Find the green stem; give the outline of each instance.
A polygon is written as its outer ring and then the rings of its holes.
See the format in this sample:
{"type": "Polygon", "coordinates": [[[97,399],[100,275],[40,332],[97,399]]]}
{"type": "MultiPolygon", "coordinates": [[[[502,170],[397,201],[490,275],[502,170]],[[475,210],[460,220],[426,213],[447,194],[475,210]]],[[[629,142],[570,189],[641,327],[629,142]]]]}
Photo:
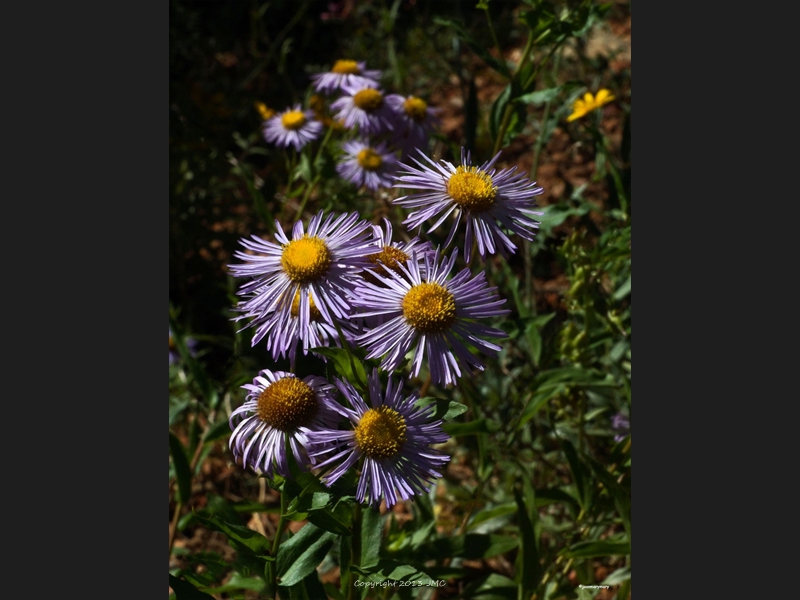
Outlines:
{"type": "MultiPolygon", "coordinates": [[[[552,101],[548,100],[545,104],[545,108],[542,119],[540,123],[539,132],[534,148],[534,154],[532,166],[529,175],[530,179],[535,179],[539,163],[541,150],[546,140],[542,134],[546,127],[546,124],[549,117],[552,101]]],[[[553,76],[554,78],[559,70],[562,53],[559,53],[553,63],[553,76]]]]}
{"type": "MultiPolygon", "coordinates": [[[[313,190],[315,189],[321,178],[321,174],[319,171],[311,183],[306,185],[307,186],[297,212],[296,220],[302,219],[303,212],[313,190]]],[[[322,155],[323,150],[330,138],[334,128],[331,125],[328,129],[317,151],[313,161],[312,166],[318,171],[317,165],[322,155]]]]}
{"type": "Polygon", "coordinates": [[[302,219],[303,212],[310,196],[313,191],[316,187],[321,177],[319,173],[307,187],[296,214],[295,220],[299,220],[302,219]]]}
{"type": "Polygon", "coordinates": [[[502,49],[496,36],[491,17],[488,5],[488,3],[483,6],[484,13],[485,12],[491,36],[494,44],[498,51],[499,60],[502,64],[506,64],[502,53],[502,49]]]}
{"type": "Polygon", "coordinates": [[[604,156],[616,188],[621,210],[627,214],[629,204],[620,175],[609,150],[606,137],[602,134],[596,126],[592,125],[590,130],[601,152],[604,156]]]}
{"type": "Polygon", "coordinates": [[[352,554],[351,552],[350,573],[348,578],[349,586],[347,594],[348,600],[357,600],[359,596],[359,588],[355,585],[358,575],[353,571],[353,567],[360,567],[361,561],[361,536],[362,514],[362,508],[360,503],[356,502],[354,509],[351,542],[352,554]]]}
{"type": "MultiPolygon", "coordinates": [[[[504,136],[510,122],[513,111],[513,97],[506,106],[503,115],[496,140],[492,156],[495,156],[500,150],[504,136]]],[[[541,69],[553,55],[560,46],[561,42],[557,42],[553,47],[537,66],[520,89],[527,90],[533,84],[541,69]]],[[[522,60],[518,68],[512,78],[512,82],[520,72],[522,64],[522,60]]]]}
{"type": "Polygon", "coordinates": [[[267,591],[268,596],[278,599],[278,594],[276,564],[277,556],[283,533],[288,521],[285,517],[287,503],[285,493],[281,490],[280,497],[280,513],[278,526],[276,531],[271,550],[271,557],[273,560],[267,561],[266,568],[266,576],[268,588],[267,591]]]}

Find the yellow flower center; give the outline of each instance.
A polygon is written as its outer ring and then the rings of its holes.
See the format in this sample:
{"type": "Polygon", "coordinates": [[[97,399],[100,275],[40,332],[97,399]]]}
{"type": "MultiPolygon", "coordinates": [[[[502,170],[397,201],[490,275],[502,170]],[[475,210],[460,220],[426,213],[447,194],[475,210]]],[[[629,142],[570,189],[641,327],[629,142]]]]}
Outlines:
{"type": "Polygon", "coordinates": [[[363,169],[371,171],[378,170],[381,166],[383,161],[380,155],[370,148],[365,148],[358,153],[357,158],[359,164],[363,169]]]}
{"type": "Polygon", "coordinates": [[[308,426],[316,415],[319,407],[314,391],[308,384],[294,377],[288,377],[279,380],[269,386],[259,396],[257,403],[257,414],[260,419],[272,427],[281,431],[289,431],[301,426],[308,426]]]}
{"type": "Polygon", "coordinates": [[[421,99],[416,97],[411,96],[404,101],[404,109],[407,115],[416,122],[423,122],[427,115],[427,103],[421,99]]]}
{"type": "Polygon", "coordinates": [[[498,189],[494,185],[490,175],[474,167],[459,166],[449,179],[446,185],[448,195],[460,206],[473,212],[483,212],[490,209],[494,203],[498,189]]]}
{"type": "Polygon", "coordinates": [[[396,411],[385,406],[374,409],[369,409],[362,417],[359,423],[354,430],[355,442],[359,450],[369,458],[378,459],[384,459],[394,457],[400,450],[406,438],[407,427],[404,417],[396,411]]]}
{"type": "MultiPolygon", "coordinates": [[[[313,298],[309,294],[309,299],[310,305],[309,314],[311,322],[318,322],[322,320],[321,312],[316,307],[313,298]]],[[[299,318],[300,292],[299,289],[296,293],[290,309],[292,318],[299,318]]]]}
{"type": "Polygon", "coordinates": [[[350,60],[337,60],[331,70],[332,73],[343,74],[360,74],[361,72],[356,61],[350,60]]]}
{"type": "Polygon", "coordinates": [[[281,264],[284,271],[291,280],[296,283],[306,283],[316,280],[327,272],[332,262],[331,255],[324,241],[314,235],[309,237],[306,233],[303,238],[291,241],[284,247],[281,258],[281,264]]]}
{"type": "Polygon", "coordinates": [[[381,275],[386,275],[385,266],[399,273],[401,272],[398,265],[405,265],[409,258],[406,253],[393,246],[385,245],[380,252],[368,255],[367,257],[370,262],[376,265],[374,271],[381,275]]]}
{"type": "Polygon", "coordinates": [[[304,113],[300,111],[290,111],[282,115],[281,119],[283,127],[290,130],[296,130],[303,126],[306,122],[306,117],[304,113]]]}
{"type": "Polygon", "coordinates": [[[437,333],[446,330],[455,321],[456,315],[455,299],[452,293],[439,284],[426,282],[414,286],[407,292],[402,302],[403,317],[410,326],[424,334],[437,333]]]}
{"type": "Polygon", "coordinates": [[[381,107],[383,103],[383,95],[377,90],[370,88],[366,88],[356,93],[353,97],[354,104],[359,108],[366,111],[373,111],[381,107]]]}

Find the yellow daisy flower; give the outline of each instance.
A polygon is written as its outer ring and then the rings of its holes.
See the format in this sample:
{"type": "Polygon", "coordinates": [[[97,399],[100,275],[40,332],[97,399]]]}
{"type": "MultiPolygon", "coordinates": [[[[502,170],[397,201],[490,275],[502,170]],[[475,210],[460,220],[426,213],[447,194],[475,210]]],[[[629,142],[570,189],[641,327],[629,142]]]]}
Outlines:
{"type": "Polygon", "coordinates": [[[580,118],[592,111],[599,108],[615,99],[615,98],[608,89],[603,88],[599,90],[595,96],[588,92],[584,95],[583,99],[576,99],[573,105],[573,113],[567,117],[567,121],[570,122],[580,118]]]}

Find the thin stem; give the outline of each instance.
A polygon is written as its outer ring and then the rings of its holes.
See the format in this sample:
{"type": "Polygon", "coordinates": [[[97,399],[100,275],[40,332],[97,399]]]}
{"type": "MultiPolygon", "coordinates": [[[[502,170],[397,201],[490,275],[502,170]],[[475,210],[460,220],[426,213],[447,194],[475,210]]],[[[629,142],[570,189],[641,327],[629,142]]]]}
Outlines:
{"type": "Polygon", "coordinates": [[[420,397],[423,398],[425,397],[430,386],[432,382],[432,376],[429,372],[428,376],[422,386],[420,390],[420,397]]]}
{"type": "Polygon", "coordinates": [[[361,563],[361,536],[362,514],[362,508],[360,503],[356,502],[353,514],[353,523],[351,541],[351,546],[352,550],[351,555],[349,585],[347,596],[348,600],[357,600],[359,595],[358,587],[354,584],[357,576],[353,573],[353,567],[360,567],[361,563]]]}
{"type": "Polygon", "coordinates": [[[171,556],[172,551],[176,537],[178,523],[183,506],[183,504],[180,500],[176,505],[175,512],[172,520],[170,524],[169,533],[169,556],[171,556]]]}
{"type": "Polygon", "coordinates": [[[302,215],[305,208],[307,202],[311,194],[316,187],[321,177],[322,176],[318,174],[311,183],[307,187],[296,214],[295,220],[299,220],[302,219],[302,215]]]}
{"type": "MultiPolygon", "coordinates": [[[[305,192],[297,211],[296,220],[302,219],[303,212],[312,192],[315,189],[321,178],[321,173],[318,172],[311,183],[307,185],[305,192]]],[[[327,131],[315,155],[312,165],[315,169],[317,164],[320,160],[323,150],[331,136],[334,127],[330,126],[327,131]]]]}
{"type": "MultiPolygon", "coordinates": [[[[176,505],[176,509],[169,530],[169,553],[170,557],[176,539],[178,523],[183,506],[183,502],[179,501],[176,505]]],[[[203,437],[197,445],[195,452],[190,463],[189,474],[194,474],[198,462],[202,453],[203,448],[205,444],[205,437],[209,430],[206,430],[203,437]]],[[[213,411],[209,413],[208,418],[209,422],[213,422],[217,411],[213,411]]]]}
{"type": "Polygon", "coordinates": [[[284,530],[289,521],[285,517],[287,505],[286,494],[282,490],[280,493],[280,511],[279,522],[275,534],[271,550],[271,558],[274,559],[266,562],[266,576],[268,588],[267,591],[268,595],[278,600],[278,593],[276,563],[277,556],[284,530]]]}
{"type": "MultiPolygon", "coordinates": [[[[547,121],[549,117],[552,101],[548,100],[545,104],[545,108],[542,119],[540,123],[539,132],[534,148],[534,154],[532,166],[529,175],[531,179],[535,179],[539,163],[541,150],[544,144],[545,140],[541,133],[545,130],[547,121]]],[[[553,66],[553,76],[557,75],[563,53],[559,52],[554,61],[553,66]]]]}
{"type": "Polygon", "coordinates": [[[606,138],[595,125],[591,125],[590,130],[601,152],[604,156],[616,188],[621,210],[626,214],[628,211],[628,201],[620,175],[608,148],[606,138]]]}
{"type": "Polygon", "coordinates": [[[500,45],[494,29],[489,9],[487,2],[483,7],[487,20],[490,32],[493,42],[496,47],[498,51],[499,57],[499,61],[504,64],[504,60],[502,52],[502,49],[500,45]]]}

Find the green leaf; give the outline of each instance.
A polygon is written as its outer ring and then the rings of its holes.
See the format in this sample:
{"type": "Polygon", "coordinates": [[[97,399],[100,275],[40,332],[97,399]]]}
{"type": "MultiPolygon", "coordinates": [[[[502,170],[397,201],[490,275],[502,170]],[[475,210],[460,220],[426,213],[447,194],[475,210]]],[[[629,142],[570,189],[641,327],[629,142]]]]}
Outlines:
{"type": "Polygon", "coordinates": [[[522,597],[530,597],[536,589],[542,576],[542,568],[540,562],[539,547],[539,541],[536,534],[533,521],[539,516],[535,506],[535,500],[529,510],[519,490],[515,489],[514,491],[520,535],[520,549],[516,561],[516,570],[518,582],[521,588],[522,597]]]}
{"type": "Polygon", "coordinates": [[[169,585],[173,590],[175,592],[176,600],[215,600],[213,596],[200,591],[190,583],[169,574],[169,585]]]}
{"type": "Polygon", "coordinates": [[[579,458],[573,445],[569,440],[565,440],[562,445],[573,476],[578,495],[578,500],[582,509],[588,512],[591,505],[593,487],[592,482],[585,464],[579,458]]]}
{"type": "Polygon", "coordinates": [[[551,3],[546,1],[542,1],[532,10],[523,12],[520,16],[520,20],[527,25],[530,30],[530,34],[534,39],[536,44],[542,44],[549,43],[554,31],[556,19],[555,9],[551,3]]]}
{"type": "Polygon", "coordinates": [[[564,86],[558,86],[546,89],[522,95],[513,100],[518,103],[527,104],[533,104],[537,105],[552,101],[556,99],[561,95],[564,86]]]}
{"type": "Polygon", "coordinates": [[[492,140],[496,140],[498,135],[504,112],[506,107],[511,100],[512,90],[512,84],[508,84],[495,100],[491,108],[489,119],[490,135],[492,140]]]}
{"type": "Polygon", "coordinates": [[[627,279],[613,295],[614,300],[620,300],[624,298],[631,293],[631,275],[627,279]]]}
{"type": "Polygon", "coordinates": [[[363,576],[368,580],[378,583],[389,580],[392,581],[415,581],[421,579],[429,579],[428,575],[416,567],[393,560],[387,559],[382,559],[375,564],[368,567],[363,566],[359,567],[353,566],[353,570],[363,576]]]}
{"type": "Polygon", "coordinates": [[[329,503],[331,499],[331,494],[327,492],[314,491],[294,498],[290,503],[286,511],[285,516],[291,518],[297,513],[307,513],[318,510],[324,509],[329,503]]]}
{"type": "Polygon", "coordinates": [[[629,566],[625,566],[616,570],[607,576],[601,583],[603,585],[609,585],[607,586],[618,585],[623,582],[631,579],[631,570],[629,566]]]}
{"type": "Polygon", "coordinates": [[[306,184],[310,183],[312,179],[312,168],[310,160],[306,154],[301,154],[299,163],[295,172],[293,179],[293,181],[297,179],[301,177],[306,184]]]}
{"type": "Polygon", "coordinates": [[[363,361],[343,348],[333,347],[320,347],[311,349],[314,353],[322,355],[332,359],[334,368],[339,377],[348,381],[357,388],[364,389],[367,381],[367,376],[363,361]]]}
{"type": "Polygon", "coordinates": [[[277,557],[277,574],[280,579],[279,585],[284,587],[294,585],[314,571],[324,558],[336,538],[335,534],[323,530],[312,523],[308,523],[296,534],[290,539],[281,543],[277,557]]]}
{"type": "Polygon", "coordinates": [[[593,459],[589,458],[589,463],[592,470],[613,499],[615,507],[621,518],[626,531],[630,537],[631,529],[631,495],[630,490],[623,487],[612,474],[607,471],[605,466],[593,459]]]}
{"type": "Polygon", "coordinates": [[[244,553],[261,557],[269,556],[271,550],[271,546],[269,541],[266,537],[255,531],[243,525],[232,524],[224,521],[215,516],[206,516],[198,514],[195,516],[208,528],[226,535],[232,547],[239,551],[244,553]]]}
{"type": "Polygon", "coordinates": [[[535,492],[535,500],[537,508],[555,503],[575,504],[575,499],[569,494],[560,489],[554,488],[548,489],[537,489],[535,492]]]}
{"type": "Polygon", "coordinates": [[[223,419],[207,430],[203,438],[204,443],[208,443],[229,436],[232,432],[228,419],[223,419]]]}
{"type": "Polygon", "coordinates": [[[361,536],[361,566],[367,568],[372,565],[378,564],[380,557],[380,551],[383,529],[383,521],[379,511],[371,507],[365,507],[362,511],[361,536]]]}
{"type": "Polygon", "coordinates": [[[170,452],[173,458],[173,463],[175,470],[178,487],[178,500],[183,503],[187,503],[191,495],[191,472],[190,465],[183,446],[179,439],[170,431],[169,434],[169,444],[170,452]]]}
{"type": "Polygon", "coordinates": [[[483,433],[492,433],[500,430],[500,425],[496,422],[485,418],[481,418],[467,423],[451,422],[443,424],[443,430],[451,436],[473,435],[483,433]]]}
{"type": "Polygon", "coordinates": [[[468,410],[467,406],[461,403],[454,401],[445,399],[429,397],[425,397],[417,400],[416,405],[420,407],[435,405],[435,411],[432,416],[433,419],[447,421],[451,421],[468,410]]]}
{"type": "Polygon", "coordinates": [[[490,509],[486,509],[476,513],[474,517],[467,527],[467,530],[472,530],[476,528],[481,524],[492,519],[512,514],[517,511],[517,505],[513,502],[509,502],[494,507],[490,509]]]}
{"type": "Polygon", "coordinates": [[[555,312],[544,315],[539,315],[529,320],[525,328],[525,334],[529,344],[531,355],[534,365],[538,366],[540,361],[542,348],[542,338],[540,332],[540,328],[546,325],[555,316],[555,312]]]}
{"type": "Polygon", "coordinates": [[[325,588],[319,578],[317,571],[315,570],[297,583],[288,588],[290,600],[318,600],[327,598],[327,594],[325,588]]]}
{"type": "Polygon", "coordinates": [[[482,600],[516,600],[518,597],[518,586],[513,580],[503,575],[495,573],[490,574],[479,578],[466,585],[460,597],[467,598],[474,598],[482,600]]]}
{"type": "Polygon", "coordinates": [[[238,573],[234,573],[228,582],[221,586],[209,589],[210,593],[218,594],[224,592],[234,591],[246,589],[249,590],[261,591],[265,588],[266,584],[263,578],[259,577],[245,577],[238,573]]]}
{"type": "Polygon", "coordinates": [[[518,547],[519,542],[518,538],[502,535],[495,535],[470,533],[470,534],[439,538],[422,546],[419,553],[424,556],[437,556],[460,557],[470,559],[488,558],[502,554],[518,547]]]}
{"type": "Polygon", "coordinates": [[[587,541],[579,542],[564,550],[560,554],[567,558],[573,558],[577,559],[588,558],[593,558],[609,556],[622,556],[630,554],[630,542],[627,540],[614,541],[616,540],[598,540],[596,541],[587,541]]]}
{"type": "Polygon", "coordinates": [[[348,514],[346,507],[340,503],[335,509],[327,508],[310,512],[307,516],[308,521],[320,528],[328,532],[341,536],[349,536],[353,533],[351,527],[352,517],[351,510],[348,514]]]}

